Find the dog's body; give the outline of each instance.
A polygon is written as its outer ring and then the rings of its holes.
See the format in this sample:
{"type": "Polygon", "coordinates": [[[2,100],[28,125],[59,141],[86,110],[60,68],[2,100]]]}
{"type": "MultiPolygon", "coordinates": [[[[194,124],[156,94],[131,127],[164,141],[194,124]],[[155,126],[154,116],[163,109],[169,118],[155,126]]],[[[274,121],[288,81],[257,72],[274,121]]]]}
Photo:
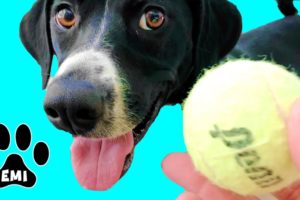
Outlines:
{"type": "MultiPolygon", "coordinates": [[[[31,10],[24,18],[21,24],[20,35],[25,46],[42,67],[43,87],[47,89],[44,107],[50,121],[58,128],[72,133],[76,138],[72,150],[72,157],[75,173],[82,185],[91,189],[106,189],[112,186],[128,168],[132,158],[133,144],[137,144],[155,119],[162,105],[181,103],[185,98],[200,74],[202,69],[217,63],[234,47],[240,35],[241,29],[241,17],[235,6],[225,0],[105,0],[101,1],[93,0],[86,1],[72,0],[38,0],[31,10]],[[50,72],[52,57],[55,53],[60,65],[56,76],[50,79],[50,72]],[[96,140],[86,139],[80,137],[93,138],[99,138],[96,140]]],[[[284,63],[281,59],[282,54],[270,45],[266,39],[270,35],[276,37],[276,29],[280,25],[287,35],[282,41],[289,41],[289,30],[285,30],[284,22],[271,25],[268,31],[258,30],[244,35],[234,50],[230,53],[230,57],[250,56],[276,54],[275,60],[282,64],[294,64],[289,61],[300,47],[294,46],[290,53],[286,53],[284,63]],[[259,48],[252,48],[252,43],[256,41],[258,35],[265,39],[259,48]]],[[[294,15],[296,11],[291,0],[278,1],[280,9],[288,15],[294,15]]],[[[291,17],[291,24],[299,23],[297,17],[291,17]]],[[[299,57],[294,63],[300,66],[299,57]]],[[[300,30],[294,30],[300,34],[300,30]]]]}
{"type": "Polygon", "coordinates": [[[294,16],[290,16],[280,20],[271,23],[257,29],[251,31],[242,35],[238,43],[235,47],[230,53],[227,57],[228,59],[237,58],[249,58],[253,60],[261,60],[265,59],[271,61],[273,61],[277,63],[287,67],[289,70],[293,70],[300,75],[300,41],[300,16],[296,15],[294,16]]]}

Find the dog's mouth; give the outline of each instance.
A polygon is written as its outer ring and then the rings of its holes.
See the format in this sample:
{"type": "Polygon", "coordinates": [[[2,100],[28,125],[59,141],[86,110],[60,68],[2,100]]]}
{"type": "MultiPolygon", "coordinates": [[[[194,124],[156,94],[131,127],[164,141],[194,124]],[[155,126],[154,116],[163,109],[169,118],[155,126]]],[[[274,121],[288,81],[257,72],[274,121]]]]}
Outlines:
{"type": "Polygon", "coordinates": [[[105,138],[94,139],[79,137],[75,137],[71,149],[72,163],[75,174],[80,184],[84,187],[91,190],[106,190],[112,187],[128,170],[132,162],[135,145],[141,140],[156,117],[162,105],[163,101],[159,95],[152,105],[148,113],[140,124],[139,124],[131,131],[117,138],[109,139],[111,138],[103,139],[105,138]]]}

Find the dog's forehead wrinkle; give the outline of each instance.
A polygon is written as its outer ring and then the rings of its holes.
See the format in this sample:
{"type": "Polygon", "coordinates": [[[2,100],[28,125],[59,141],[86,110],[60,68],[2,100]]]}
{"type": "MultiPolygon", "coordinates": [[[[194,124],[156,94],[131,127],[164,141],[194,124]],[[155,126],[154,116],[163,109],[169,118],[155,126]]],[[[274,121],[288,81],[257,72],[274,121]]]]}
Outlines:
{"type": "Polygon", "coordinates": [[[109,10],[108,1],[110,0],[106,0],[105,5],[103,17],[100,23],[97,33],[95,35],[97,36],[95,42],[95,44],[103,44],[108,43],[105,38],[106,38],[106,33],[107,35],[106,30],[107,30],[106,28],[108,25],[108,21],[110,20],[107,20],[107,16],[109,16],[110,15],[109,10]]]}

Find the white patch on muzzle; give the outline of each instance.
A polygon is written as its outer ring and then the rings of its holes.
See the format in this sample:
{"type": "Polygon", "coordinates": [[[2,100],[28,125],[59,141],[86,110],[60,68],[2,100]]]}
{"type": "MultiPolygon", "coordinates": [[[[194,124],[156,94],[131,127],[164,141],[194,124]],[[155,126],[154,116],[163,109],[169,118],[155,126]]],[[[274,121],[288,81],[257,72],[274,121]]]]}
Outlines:
{"type": "Polygon", "coordinates": [[[77,53],[72,55],[65,60],[61,65],[58,70],[58,71],[55,76],[56,77],[62,76],[71,71],[75,71],[74,66],[78,67],[78,63],[85,63],[88,65],[80,65],[81,71],[84,68],[88,69],[86,70],[91,70],[91,67],[99,66],[99,65],[103,66],[103,75],[113,79],[117,79],[117,72],[115,64],[112,59],[111,59],[107,53],[101,51],[97,51],[92,49],[93,50],[88,50],[77,53]]]}
{"type": "MultiPolygon", "coordinates": [[[[100,51],[92,49],[73,54],[64,61],[59,68],[54,78],[51,78],[48,85],[50,85],[54,81],[69,74],[70,73],[76,73],[76,69],[92,74],[88,77],[93,79],[93,81],[99,81],[109,80],[113,87],[113,89],[116,95],[115,96],[113,108],[114,109],[109,111],[114,114],[112,118],[115,120],[110,125],[103,123],[101,118],[93,130],[85,134],[91,137],[110,137],[112,138],[124,135],[130,131],[135,127],[134,123],[129,119],[131,118],[127,108],[124,104],[123,93],[124,90],[128,89],[128,85],[121,84],[120,77],[117,69],[116,64],[111,58],[107,52],[100,51]],[[95,67],[98,67],[101,66],[101,73],[93,73],[95,67]]],[[[104,118],[105,116],[105,109],[104,111],[104,118]]]]}

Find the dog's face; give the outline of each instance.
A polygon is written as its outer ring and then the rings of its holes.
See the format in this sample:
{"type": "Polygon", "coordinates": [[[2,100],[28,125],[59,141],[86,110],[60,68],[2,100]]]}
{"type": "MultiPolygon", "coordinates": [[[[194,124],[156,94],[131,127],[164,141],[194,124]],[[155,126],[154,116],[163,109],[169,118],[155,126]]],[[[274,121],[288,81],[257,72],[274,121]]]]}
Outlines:
{"type": "MultiPolygon", "coordinates": [[[[127,147],[136,143],[143,137],[163,105],[168,104],[181,103],[198,76],[202,68],[213,64],[223,57],[234,45],[237,40],[241,30],[240,15],[233,5],[224,0],[84,0],[39,0],[24,18],[21,24],[21,37],[25,46],[42,67],[43,85],[47,90],[44,106],[49,119],[56,127],[72,133],[75,137],[100,138],[91,142],[83,141],[76,143],[74,152],[81,155],[73,159],[76,166],[85,167],[82,164],[91,153],[81,153],[94,146],[94,141],[102,143],[102,153],[104,148],[112,148],[111,140],[123,147],[116,153],[125,154],[118,161],[118,177],[126,171],[131,160],[133,147],[127,147]],[[53,54],[57,56],[59,63],[59,69],[54,78],[49,77],[50,68],[53,54]]],[[[83,184],[90,189],[105,189],[111,186],[116,180],[112,175],[104,175],[99,178],[114,179],[100,187],[94,186],[82,180],[83,184]]],[[[77,175],[84,179],[88,179],[86,175],[77,175]]]]}
{"type": "Polygon", "coordinates": [[[177,80],[179,70],[186,65],[191,65],[192,55],[192,17],[187,4],[183,0],[163,1],[101,1],[97,0],[91,1],[64,1],[56,0],[52,5],[50,11],[50,30],[53,49],[61,65],[56,75],[47,85],[47,94],[45,102],[45,109],[50,119],[57,127],[71,132],[76,135],[82,135],[88,137],[117,137],[132,130],[140,124],[145,124],[157,114],[158,109],[169,95],[177,80]],[[67,111],[66,116],[60,113],[60,106],[67,111]],[[68,118],[70,125],[65,124],[62,118],[68,118]],[[77,100],[73,103],[69,102],[72,98],[77,100]],[[56,98],[60,98],[62,102],[57,102],[56,98]]]}

